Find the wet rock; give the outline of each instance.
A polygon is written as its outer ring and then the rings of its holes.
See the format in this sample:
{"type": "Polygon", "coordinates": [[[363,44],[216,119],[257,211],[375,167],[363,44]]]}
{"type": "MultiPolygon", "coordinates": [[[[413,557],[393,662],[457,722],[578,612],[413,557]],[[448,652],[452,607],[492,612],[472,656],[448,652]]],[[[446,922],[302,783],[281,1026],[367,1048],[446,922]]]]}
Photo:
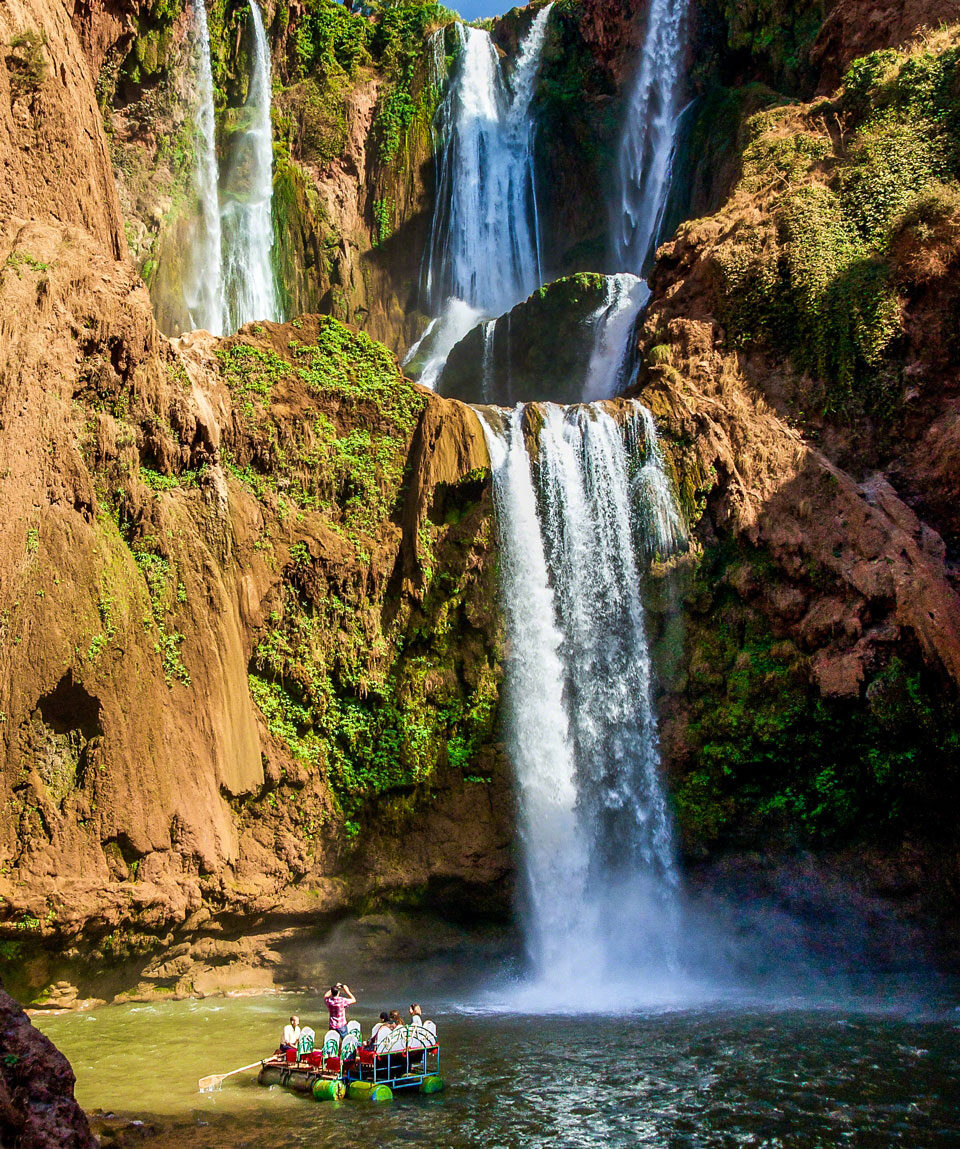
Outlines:
{"type": "Polygon", "coordinates": [[[91,1133],[86,1117],[73,1097],[75,1079],[68,1062],[49,1040],[37,1031],[17,1003],[0,989],[0,1140],[5,1145],[20,1146],[24,1149],[95,1149],[97,1142],[91,1133]]]}

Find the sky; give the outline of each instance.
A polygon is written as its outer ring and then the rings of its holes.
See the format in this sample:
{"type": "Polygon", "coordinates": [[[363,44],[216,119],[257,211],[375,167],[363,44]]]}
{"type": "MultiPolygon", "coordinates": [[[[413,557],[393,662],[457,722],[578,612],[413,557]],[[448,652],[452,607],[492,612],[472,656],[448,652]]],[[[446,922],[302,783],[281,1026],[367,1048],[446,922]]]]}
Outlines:
{"type": "Polygon", "coordinates": [[[447,5],[460,13],[466,21],[471,21],[479,18],[490,17],[502,14],[518,4],[522,4],[525,0],[447,0],[447,5]]]}

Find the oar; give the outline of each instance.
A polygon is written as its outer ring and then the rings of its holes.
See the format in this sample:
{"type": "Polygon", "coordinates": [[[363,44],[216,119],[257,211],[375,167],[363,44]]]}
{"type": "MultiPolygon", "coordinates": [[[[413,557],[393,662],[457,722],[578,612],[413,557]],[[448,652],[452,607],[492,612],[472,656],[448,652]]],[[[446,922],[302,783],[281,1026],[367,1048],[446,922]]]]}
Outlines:
{"type": "Polygon", "coordinates": [[[228,1073],[217,1075],[211,1075],[201,1078],[198,1083],[198,1089],[202,1092],[213,1088],[221,1084],[224,1079],[249,1069],[260,1066],[263,1062],[259,1061],[231,1071],[228,1073]]]}

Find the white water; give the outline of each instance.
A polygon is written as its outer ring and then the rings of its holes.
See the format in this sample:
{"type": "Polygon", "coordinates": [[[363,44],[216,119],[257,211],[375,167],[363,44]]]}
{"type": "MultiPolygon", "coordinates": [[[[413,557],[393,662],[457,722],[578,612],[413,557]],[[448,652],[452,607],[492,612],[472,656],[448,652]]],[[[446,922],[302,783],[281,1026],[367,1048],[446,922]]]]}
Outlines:
{"type": "Polygon", "coordinates": [[[280,308],[272,255],[274,239],[272,217],[273,175],[273,148],[271,114],[272,87],[269,45],[257,0],[250,0],[251,27],[253,48],[250,86],[244,109],[247,124],[236,140],[230,180],[232,195],[222,210],[225,245],[225,277],[229,330],[234,330],[252,320],[280,320],[280,308]]]}
{"type": "MultiPolygon", "coordinates": [[[[472,311],[477,319],[501,316],[542,284],[537,201],[533,155],[535,125],[530,113],[552,4],[539,11],[520,47],[513,73],[508,77],[488,32],[457,24],[461,45],[456,72],[437,114],[438,188],[425,268],[425,293],[428,310],[439,320],[434,330],[438,361],[427,383],[433,385],[450,350],[466,331],[447,331],[453,318],[472,311]]],[[[437,47],[433,47],[433,69],[438,72],[437,47]]]]}
{"type": "Polygon", "coordinates": [[[440,314],[429,323],[423,334],[410,350],[404,359],[404,366],[410,368],[410,372],[422,385],[435,389],[453,347],[473,329],[483,318],[483,313],[460,299],[454,298],[448,300],[440,314]]]}
{"type": "Polygon", "coordinates": [[[652,0],[639,69],[627,109],[619,152],[616,193],[611,205],[611,239],[612,253],[617,269],[641,275],[645,272],[654,253],[668,199],[681,110],[679,106],[687,44],[687,20],[688,0],[652,0]]]}
{"type": "Polygon", "coordinates": [[[195,179],[199,203],[198,236],[191,253],[191,264],[184,290],[191,326],[204,329],[218,336],[224,333],[225,301],[222,261],[222,241],[219,196],[219,171],[216,152],[216,133],[208,24],[204,0],[194,0],[194,14],[197,37],[195,48],[198,106],[197,121],[199,136],[195,179]]]}
{"type": "Polygon", "coordinates": [[[643,462],[636,471],[632,479],[634,503],[640,518],[648,527],[640,534],[638,542],[642,551],[648,558],[665,557],[685,546],[688,540],[687,529],[678,508],[672,487],[666,471],[653,412],[634,399],[632,405],[636,413],[635,419],[626,425],[626,444],[632,458],[641,458],[641,438],[643,462]]]}
{"type": "Polygon", "coordinates": [[[585,904],[588,849],[576,811],[577,789],[575,759],[564,695],[565,669],[561,655],[563,637],[557,624],[556,609],[539,522],[537,499],[522,430],[522,407],[510,412],[502,431],[486,428],[494,479],[494,494],[501,537],[501,590],[510,642],[505,689],[505,706],[511,757],[519,790],[520,836],[523,843],[527,906],[524,921],[528,953],[536,980],[547,979],[556,970],[567,970],[572,927],[585,904]]]}
{"type": "Polygon", "coordinates": [[[501,550],[501,587],[509,641],[506,680],[507,741],[518,784],[526,889],[524,924],[531,975],[520,994],[522,1005],[555,1009],[587,983],[601,987],[596,999],[609,1003],[613,984],[632,1001],[671,998],[677,993],[678,880],[671,826],[660,780],[657,729],[651,703],[651,668],[635,553],[635,534],[660,533],[660,525],[634,519],[634,469],[627,443],[638,439],[643,427],[621,426],[602,405],[562,407],[547,403],[537,408],[543,419],[536,464],[531,463],[522,431],[523,407],[513,410],[502,428],[486,413],[501,550]]]}
{"type": "Polygon", "coordinates": [[[641,310],[651,294],[645,282],[634,275],[624,273],[608,277],[606,298],[591,320],[593,331],[593,346],[584,382],[582,401],[587,402],[615,397],[627,387],[634,327],[641,310]]]}

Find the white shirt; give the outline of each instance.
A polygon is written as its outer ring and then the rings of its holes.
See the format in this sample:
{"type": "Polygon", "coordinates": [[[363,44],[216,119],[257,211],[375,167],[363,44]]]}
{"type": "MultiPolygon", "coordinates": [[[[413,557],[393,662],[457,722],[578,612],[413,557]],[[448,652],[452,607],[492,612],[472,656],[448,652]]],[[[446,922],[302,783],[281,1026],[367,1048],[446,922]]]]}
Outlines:
{"type": "Polygon", "coordinates": [[[287,1024],[284,1029],[283,1034],[283,1042],[292,1046],[296,1046],[301,1035],[301,1028],[292,1024],[287,1024]]]}

